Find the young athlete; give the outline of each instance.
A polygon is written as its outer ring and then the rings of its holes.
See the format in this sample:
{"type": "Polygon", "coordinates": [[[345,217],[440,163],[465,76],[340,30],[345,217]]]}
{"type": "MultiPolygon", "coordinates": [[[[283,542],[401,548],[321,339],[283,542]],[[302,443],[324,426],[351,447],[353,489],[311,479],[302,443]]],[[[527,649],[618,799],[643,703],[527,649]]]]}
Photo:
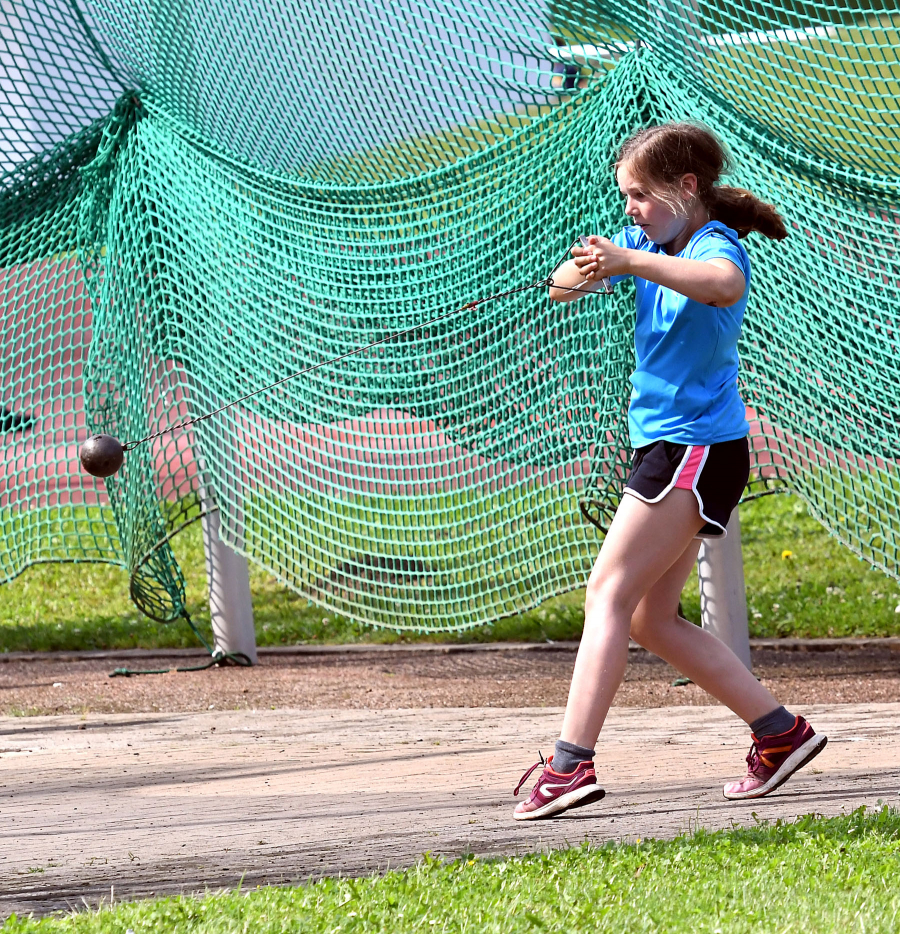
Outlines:
{"type": "Polygon", "coordinates": [[[749,256],[738,239],[754,231],[779,240],[788,234],[775,208],[744,190],[715,184],[727,166],[727,156],[717,137],[702,125],[671,123],[640,130],[623,144],[615,165],[617,181],[632,225],[610,240],[592,235],[554,275],[550,297],[561,302],[576,300],[610,276],[613,284],[631,276],[636,284],[636,360],[629,411],[633,463],[624,493],[587,583],[584,630],[576,660],[560,737],[552,757],[535,765],[522,778],[515,793],[539,765],[545,766],[528,800],[515,807],[516,820],[543,818],[603,798],[593,765],[595,743],[625,671],[629,637],[665,660],[728,707],[750,726],[752,737],[746,778],[725,785],[725,798],[758,798],[776,789],[823,748],[827,737],[816,733],[802,717],[789,714],[723,642],[677,615],[681,591],[698,555],[700,539],[721,536],[749,478],[748,424],[737,386],[737,345],[751,282],[749,256]]]}

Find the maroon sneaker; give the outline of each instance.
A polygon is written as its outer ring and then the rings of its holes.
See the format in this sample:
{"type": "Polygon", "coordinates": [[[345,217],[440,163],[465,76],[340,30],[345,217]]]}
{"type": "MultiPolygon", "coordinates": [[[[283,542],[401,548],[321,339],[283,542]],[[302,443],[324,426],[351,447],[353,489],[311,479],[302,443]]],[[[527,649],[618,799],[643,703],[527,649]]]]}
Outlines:
{"type": "Polygon", "coordinates": [[[534,787],[528,800],[517,805],[513,815],[515,820],[529,820],[547,817],[573,808],[580,807],[601,799],[605,796],[605,791],[597,783],[593,761],[582,761],[572,773],[557,773],[551,767],[553,756],[549,757],[545,762],[541,755],[540,761],[531,767],[523,776],[514,791],[515,797],[524,783],[538,766],[544,766],[543,772],[534,787]]]}
{"type": "Polygon", "coordinates": [[[827,736],[815,733],[803,717],[797,716],[793,727],[786,733],[758,738],[752,734],[753,743],[747,756],[748,770],[747,777],[740,781],[727,783],[723,790],[726,799],[755,798],[765,796],[779,787],[795,772],[814,758],[827,744],[827,736]]]}

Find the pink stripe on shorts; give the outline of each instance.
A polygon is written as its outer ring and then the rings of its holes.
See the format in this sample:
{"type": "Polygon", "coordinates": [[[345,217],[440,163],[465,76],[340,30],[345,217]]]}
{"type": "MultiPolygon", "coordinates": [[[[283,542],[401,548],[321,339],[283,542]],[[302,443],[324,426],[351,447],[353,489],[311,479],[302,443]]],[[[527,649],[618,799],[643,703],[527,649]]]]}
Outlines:
{"type": "Polygon", "coordinates": [[[748,440],[744,438],[704,445],[684,445],[663,440],[651,443],[635,450],[625,492],[651,504],[659,503],[674,487],[690,490],[697,499],[700,515],[706,523],[697,535],[701,538],[718,537],[725,534],[726,527],[734,508],[740,500],[749,476],[750,461],[748,440]]]}
{"type": "Polygon", "coordinates": [[[706,453],[708,446],[694,445],[688,458],[687,462],[681,471],[673,488],[692,490],[697,473],[706,453]]]}

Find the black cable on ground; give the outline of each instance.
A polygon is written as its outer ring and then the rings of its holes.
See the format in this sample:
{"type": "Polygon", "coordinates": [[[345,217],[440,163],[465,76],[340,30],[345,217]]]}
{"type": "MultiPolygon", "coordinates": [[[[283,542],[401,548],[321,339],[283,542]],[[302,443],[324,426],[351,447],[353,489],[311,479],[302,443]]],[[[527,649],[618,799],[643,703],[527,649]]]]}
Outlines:
{"type": "Polygon", "coordinates": [[[215,666],[234,665],[241,667],[251,667],[253,664],[249,657],[242,653],[215,652],[193,622],[189,614],[186,611],[183,617],[199,640],[210,654],[210,660],[201,665],[159,669],[140,669],[118,668],[111,672],[109,677],[128,677],[140,675],[163,674],[172,671],[181,672],[200,671],[207,670],[215,666]]]}

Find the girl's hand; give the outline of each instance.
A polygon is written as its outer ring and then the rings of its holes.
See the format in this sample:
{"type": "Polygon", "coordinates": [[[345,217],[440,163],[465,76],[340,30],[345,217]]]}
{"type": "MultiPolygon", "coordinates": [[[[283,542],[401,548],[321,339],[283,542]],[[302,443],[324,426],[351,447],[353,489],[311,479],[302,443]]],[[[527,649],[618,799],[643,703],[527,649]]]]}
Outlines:
{"type": "Polygon", "coordinates": [[[631,251],[626,248],[619,247],[606,238],[591,235],[589,239],[589,246],[585,248],[579,246],[573,247],[572,252],[575,264],[585,279],[594,281],[607,277],[630,274],[629,263],[631,251]]]}

